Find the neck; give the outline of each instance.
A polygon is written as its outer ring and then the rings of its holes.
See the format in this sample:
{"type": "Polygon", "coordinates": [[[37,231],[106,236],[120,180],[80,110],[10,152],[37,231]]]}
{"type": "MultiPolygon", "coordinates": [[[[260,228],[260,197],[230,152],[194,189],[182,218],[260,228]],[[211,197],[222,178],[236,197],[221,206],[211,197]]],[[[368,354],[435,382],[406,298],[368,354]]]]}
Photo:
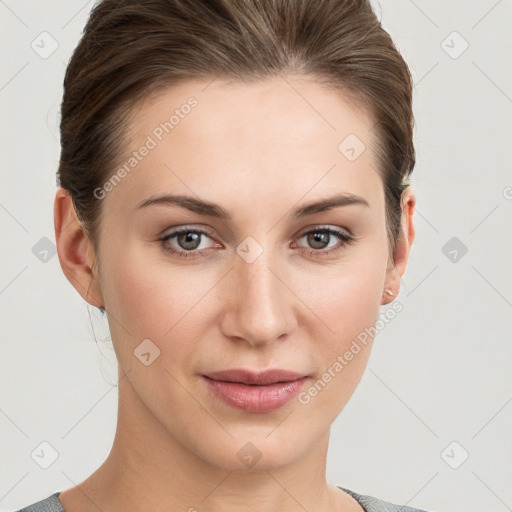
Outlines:
{"type": "Polygon", "coordinates": [[[79,485],[79,491],[69,490],[61,493],[61,500],[65,508],[74,512],[105,510],[113,512],[147,510],[166,512],[170,510],[196,512],[243,512],[257,510],[263,512],[308,510],[335,511],[359,511],[363,510],[352,497],[326,482],[326,459],[329,437],[329,429],[322,435],[303,458],[288,466],[264,470],[232,471],[215,465],[215,461],[207,461],[190,451],[171,435],[145,405],[134,391],[128,378],[121,378],[119,385],[119,399],[117,428],[112,450],[103,464],[85,481],[79,485]],[[82,504],[74,506],[78,500],[82,504]]]}

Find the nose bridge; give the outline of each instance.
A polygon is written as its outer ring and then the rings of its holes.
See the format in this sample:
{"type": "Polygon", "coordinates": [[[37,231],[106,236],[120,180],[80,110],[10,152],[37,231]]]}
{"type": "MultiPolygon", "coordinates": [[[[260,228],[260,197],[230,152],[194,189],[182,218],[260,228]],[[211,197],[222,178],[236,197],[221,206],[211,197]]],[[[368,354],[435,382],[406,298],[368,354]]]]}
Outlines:
{"type": "Polygon", "coordinates": [[[239,245],[233,269],[230,273],[231,279],[229,285],[235,292],[225,314],[223,329],[226,336],[243,338],[253,345],[259,345],[271,342],[290,331],[293,318],[290,292],[278,276],[279,272],[275,257],[271,250],[255,244],[253,240],[246,240],[239,245]]]}

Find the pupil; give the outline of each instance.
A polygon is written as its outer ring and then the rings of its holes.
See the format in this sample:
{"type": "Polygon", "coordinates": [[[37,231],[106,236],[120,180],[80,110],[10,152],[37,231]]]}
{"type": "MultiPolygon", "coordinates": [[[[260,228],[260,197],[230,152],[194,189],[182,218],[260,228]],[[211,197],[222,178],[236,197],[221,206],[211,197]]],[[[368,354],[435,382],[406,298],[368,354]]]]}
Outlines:
{"type": "Polygon", "coordinates": [[[199,241],[200,235],[201,234],[188,232],[187,233],[181,234],[178,238],[178,240],[181,246],[185,249],[193,249],[197,248],[198,244],[196,243],[199,241]]]}
{"type": "Polygon", "coordinates": [[[322,248],[326,246],[324,245],[328,245],[329,237],[329,233],[320,233],[318,232],[313,234],[313,235],[309,237],[309,241],[314,248],[322,248]]]}

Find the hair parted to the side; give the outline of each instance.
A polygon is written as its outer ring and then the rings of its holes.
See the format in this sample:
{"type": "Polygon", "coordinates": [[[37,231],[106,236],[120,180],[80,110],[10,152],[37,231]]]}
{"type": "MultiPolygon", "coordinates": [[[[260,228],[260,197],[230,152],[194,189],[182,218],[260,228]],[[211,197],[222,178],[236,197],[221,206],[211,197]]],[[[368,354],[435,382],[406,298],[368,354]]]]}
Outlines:
{"type": "Polygon", "coordinates": [[[103,200],[97,198],[94,191],[109,179],[125,146],[127,120],[138,102],[152,93],[187,79],[226,79],[244,83],[284,74],[305,75],[338,89],[371,114],[380,165],[377,170],[382,178],[386,200],[386,220],[390,254],[394,253],[400,229],[402,210],[401,197],[415,164],[415,152],[413,143],[412,80],[408,66],[374,13],[369,0],[101,0],[94,7],[66,70],[60,123],[61,153],[56,182],[69,192],[77,215],[97,250],[103,200]]]}

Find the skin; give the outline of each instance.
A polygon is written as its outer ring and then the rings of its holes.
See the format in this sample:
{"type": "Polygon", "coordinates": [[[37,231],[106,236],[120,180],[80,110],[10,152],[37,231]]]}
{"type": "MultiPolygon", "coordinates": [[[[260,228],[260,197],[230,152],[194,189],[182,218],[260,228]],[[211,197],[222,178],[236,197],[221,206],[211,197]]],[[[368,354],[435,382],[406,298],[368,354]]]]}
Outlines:
{"type": "Polygon", "coordinates": [[[349,494],[326,482],[325,471],[330,427],[357,387],[370,355],[373,339],[306,405],[296,398],[274,412],[259,414],[234,409],[210,394],[199,374],[233,368],[260,370],[279,368],[301,372],[315,383],[364,329],[375,324],[381,307],[396,298],[414,237],[414,194],[410,187],[404,191],[402,229],[392,261],[388,258],[384,190],[372,141],[372,119],[352,101],[304,76],[285,76],[245,85],[224,82],[187,81],[147,98],[133,113],[127,158],[172,111],[194,96],[199,103],[130,173],[105,196],[98,254],[78,221],[67,193],[59,188],[55,198],[55,230],[59,259],[64,273],[83,298],[94,306],[105,306],[119,367],[119,419],[112,449],[104,464],[83,483],[62,492],[59,498],[68,512],[141,510],[258,511],[363,511],[349,494]],[[136,207],[144,199],[160,193],[185,194],[223,206],[233,216],[230,222],[206,216],[175,206],[136,207]],[[348,205],[294,220],[289,214],[295,207],[343,192],[361,195],[370,206],[348,205]],[[177,236],[162,243],[158,240],[180,226],[211,231],[196,244],[196,257],[181,258],[165,251],[162,244],[187,252],[177,236]],[[358,241],[344,245],[333,235],[321,246],[304,235],[320,226],[352,232],[358,241]],[[366,150],[354,161],[349,161],[337,147],[352,132],[366,144],[366,150]],[[146,337],[160,349],[160,355],[147,367],[133,353],[146,337]],[[250,235],[264,250],[249,264],[235,250],[250,235]],[[249,469],[236,454],[249,441],[261,452],[261,459],[249,469]],[[337,246],[338,250],[322,256],[322,252],[337,246]]]}

